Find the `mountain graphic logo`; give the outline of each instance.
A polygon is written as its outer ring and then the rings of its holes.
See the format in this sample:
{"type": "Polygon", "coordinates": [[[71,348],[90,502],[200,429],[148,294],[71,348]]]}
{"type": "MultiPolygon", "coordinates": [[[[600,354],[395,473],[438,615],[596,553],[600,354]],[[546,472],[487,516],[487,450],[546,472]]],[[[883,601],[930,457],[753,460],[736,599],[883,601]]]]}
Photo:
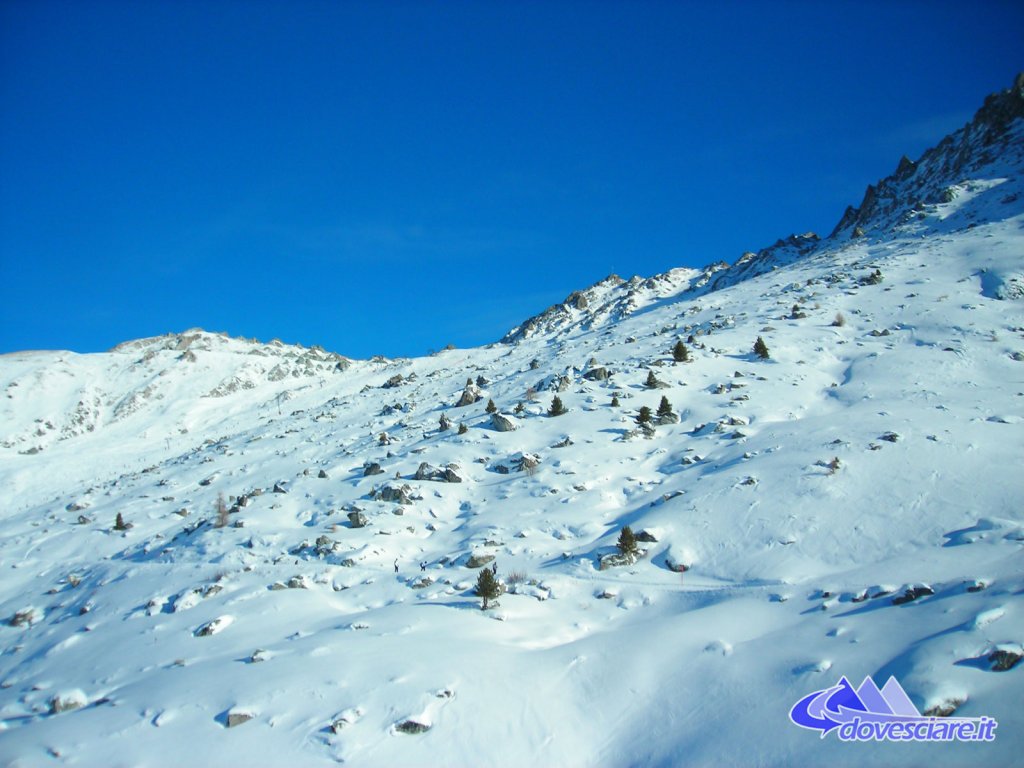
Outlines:
{"type": "Polygon", "coordinates": [[[835,686],[814,692],[800,699],[791,709],[789,715],[791,721],[802,728],[819,731],[821,738],[836,730],[841,741],[992,741],[997,723],[992,717],[966,718],[930,717],[920,713],[895,677],[891,676],[881,690],[868,675],[856,690],[844,675],[835,686]]]}

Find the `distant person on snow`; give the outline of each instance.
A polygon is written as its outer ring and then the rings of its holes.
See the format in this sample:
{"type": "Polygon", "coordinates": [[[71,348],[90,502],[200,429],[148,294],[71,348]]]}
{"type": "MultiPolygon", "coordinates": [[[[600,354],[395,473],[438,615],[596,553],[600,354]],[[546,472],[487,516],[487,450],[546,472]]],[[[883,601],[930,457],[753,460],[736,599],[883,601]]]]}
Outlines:
{"type": "Polygon", "coordinates": [[[399,571],[399,566],[397,558],[394,563],[394,571],[396,575],[399,571]]]}
{"type": "Polygon", "coordinates": [[[498,567],[496,561],[492,564],[492,573],[497,576],[498,571],[498,567]]]}

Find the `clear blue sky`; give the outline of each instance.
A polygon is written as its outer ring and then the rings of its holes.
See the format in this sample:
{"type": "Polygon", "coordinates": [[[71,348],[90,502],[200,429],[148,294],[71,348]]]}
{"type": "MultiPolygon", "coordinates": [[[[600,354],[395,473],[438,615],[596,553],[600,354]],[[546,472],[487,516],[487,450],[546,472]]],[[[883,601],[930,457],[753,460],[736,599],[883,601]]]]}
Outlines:
{"type": "Polygon", "coordinates": [[[324,347],[355,357],[421,354],[449,343],[462,347],[494,341],[517,322],[612,272],[641,275],[735,258],[794,232],[829,232],[847,205],[859,203],[865,185],[893,171],[902,153],[914,157],[968,120],[989,92],[1006,88],[1024,64],[1024,2],[408,2],[227,1],[127,2],[0,0],[0,352],[24,349],[104,350],[121,341],[194,327],[324,347]]]}

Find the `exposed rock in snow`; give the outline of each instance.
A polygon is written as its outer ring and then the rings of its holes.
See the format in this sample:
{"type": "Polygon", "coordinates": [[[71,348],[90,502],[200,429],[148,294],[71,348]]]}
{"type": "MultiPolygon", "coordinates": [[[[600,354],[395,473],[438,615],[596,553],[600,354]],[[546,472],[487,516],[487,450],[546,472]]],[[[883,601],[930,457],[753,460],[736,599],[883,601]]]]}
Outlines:
{"type": "Polygon", "coordinates": [[[1024,649],[1021,645],[1015,644],[1003,644],[995,648],[987,657],[992,666],[992,671],[1008,671],[1017,665],[1024,656],[1024,649]]]}
{"type": "Polygon", "coordinates": [[[227,728],[233,728],[254,719],[256,713],[250,710],[246,709],[233,708],[226,713],[225,718],[225,723],[227,728]]]}
{"type": "Polygon", "coordinates": [[[197,637],[206,637],[215,635],[221,632],[233,623],[233,617],[226,615],[217,618],[198,627],[193,634],[197,637]]]}
{"type": "Polygon", "coordinates": [[[59,693],[53,696],[49,703],[51,715],[78,709],[87,705],[88,699],[84,692],[79,689],[75,689],[59,693]]]}
{"type": "Polygon", "coordinates": [[[473,569],[479,568],[495,560],[495,555],[491,554],[475,553],[466,560],[466,567],[473,569]]]}
{"type": "Polygon", "coordinates": [[[499,432],[511,432],[518,428],[518,422],[512,417],[496,412],[491,415],[491,424],[494,429],[499,432]]]}

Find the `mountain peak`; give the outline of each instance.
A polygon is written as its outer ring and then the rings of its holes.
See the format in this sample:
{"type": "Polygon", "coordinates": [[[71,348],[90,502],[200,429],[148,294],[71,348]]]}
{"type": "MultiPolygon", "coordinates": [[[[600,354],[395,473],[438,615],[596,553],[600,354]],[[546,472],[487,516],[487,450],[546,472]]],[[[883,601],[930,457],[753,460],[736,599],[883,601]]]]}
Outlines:
{"type": "Polygon", "coordinates": [[[996,167],[1021,161],[1021,126],[1014,123],[1024,115],[1024,72],[1016,76],[1011,88],[989,95],[972,120],[961,129],[947,136],[936,146],[928,150],[915,162],[903,155],[893,174],[867,187],[860,205],[848,207],[829,237],[858,237],[870,231],[883,231],[911,219],[927,205],[947,202],[947,188],[964,181],[965,174],[976,172],[986,165],[996,167]]]}

